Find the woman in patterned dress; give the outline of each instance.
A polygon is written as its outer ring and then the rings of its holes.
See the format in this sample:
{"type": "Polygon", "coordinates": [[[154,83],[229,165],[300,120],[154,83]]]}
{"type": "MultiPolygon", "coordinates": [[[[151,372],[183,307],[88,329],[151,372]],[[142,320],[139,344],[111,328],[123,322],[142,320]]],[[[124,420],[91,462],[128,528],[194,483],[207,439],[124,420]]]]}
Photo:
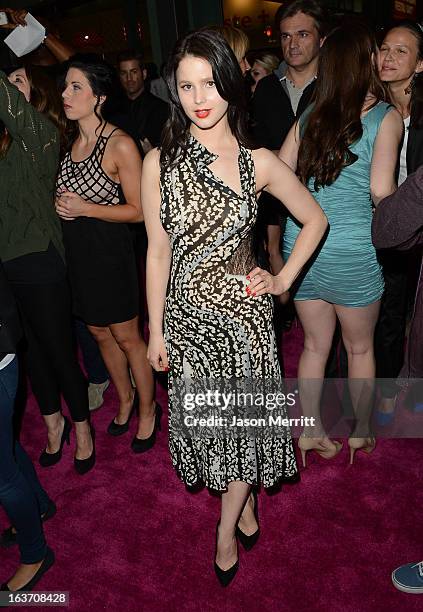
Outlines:
{"type": "Polygon", "coordinates": [[[200,439],[175,434],[172,423],[177,421],[183,408],[175,391],[177,383],[184,380],[225,379],[280,379],[272,321],[272,294],[277,295],[288,289],[317,246],[327,226],[326,218],[311,196],[285,164],[281,163],[274,154],[264,149],[252,150],[246,134],[243,100],[244,85],[238,62],[220,33],[204,30],[190,34],[176,45],[167,67],[167,78],[171,99],[171,113],[160,150],[152,150],[145,159],[142,180],[142,199],[149,241],[147,260],[147,291],[150,319],[149,361],[158,372],[169,368],[170,448],[173,464],[186,485],[201,483],[221,493],[221,515],[217,531],[215,570],[222,585],[227,585],[238,570],[238,555],[235,534],[247,548],[257,541],[258,531],[254,498],[250,495],[251,487],[260,483],[268,487],[296,474],[297,468],[291,440],[287,434],[283,437],[219,439],[215,437],[200,439]],[[257,193],[265,189],[282,201],[304,226],[292,255],[279,275],[274,276],[255,266],[251,252],[252,229],[256,219],[257,193]]]}

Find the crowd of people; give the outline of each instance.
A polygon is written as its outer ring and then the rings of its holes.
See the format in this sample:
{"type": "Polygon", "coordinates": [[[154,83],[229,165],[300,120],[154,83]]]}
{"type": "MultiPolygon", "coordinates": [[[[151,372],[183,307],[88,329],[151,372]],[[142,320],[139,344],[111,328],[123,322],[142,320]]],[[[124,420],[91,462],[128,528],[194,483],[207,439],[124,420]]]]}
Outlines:
{"type": "MultiPolygon", "coordinates": [[[[54,554],[45,541],[42,524],[57,512],[12,428],[20,359],[21,383],[28,377],[46,426],[47,439],[38,461],[43,468],[58,464],[73,429],[76,437],[75,470],[82,476],[96,466],[95,435],[89,411],[100,407],[111,380],[118,395],[117,411],[107,430],[112,437],[127,433],[132,414],[138,413],[138,429],[130,445],[135,454],[153,449],[163,410],[155,399],[155,371],[168,374],[171,461],[187,486],[203,484],[221,495],[221,512],[216,528],[215,572],[222,587],[230,584],[239,569],[238,542],[248,551],[259,539],[257,487],[272,487],[299,474],[290,432],[220,437],[182,435],[175,426],[181,411],[180,385],[205,380],[274,381],[282,389],[283,377],[274,327],[274,305],[293,302],[304,333],[304,345],[297,370],[302,413],[310,418],[298,441],[304,467],[310,451],[330,460],[342,450],[343,443],[327,436],[320,414],[322,387],[329,366],[338,367],[336,352],[344,351],[355,423],[348,439],[351,464],[357,452],[370,453],[376,445],[371,422],[376,376],[385,380],[377,400],[378,423],[384,426],[393,421],[399,389],[396,378],[422,378],[423,292],[418,279],[408,349],[404,351],[406,323],[413,286],[410,269],[420,264],[423,192],[423,28],[414,22],[402,22],[386,32],[381,44],[365,24],[333,24],[318,0],[292,0],[277,11],[283,60],[269,53],[254,53],[247,62],[248,36],[230,26],[202,28],[178,40],[164,71],[167,88],[160,99],[148,89],[146,69],[137,53],[129,51],[119,55],[116,69],[98,56],[77,54],[52,33],[44,41],[58,62],[51,71],[27,62],[0,74],[0,174],[3,186],[0,209],[0,500],[11,522],[0,541],[1,545],[19,544],[22,564],[0,590],[31,590],[54,563],[54,554]],[[75,338],[80,348],[87,377],[78,360],[75,338]],[[64,398],[71,420],[60,409],[64,398]],[[148,338],[144,338],[144,323],[148,320],[148,338]]],[[[396,588],[423,594],[422,563],[399,567],[392,576],[396,588]]],[[[22,24],[26,12],[5,9],[12,24],[22,24]]],[[[413,409],[422,409],[423,398],[414,395],[413,409]]]]}

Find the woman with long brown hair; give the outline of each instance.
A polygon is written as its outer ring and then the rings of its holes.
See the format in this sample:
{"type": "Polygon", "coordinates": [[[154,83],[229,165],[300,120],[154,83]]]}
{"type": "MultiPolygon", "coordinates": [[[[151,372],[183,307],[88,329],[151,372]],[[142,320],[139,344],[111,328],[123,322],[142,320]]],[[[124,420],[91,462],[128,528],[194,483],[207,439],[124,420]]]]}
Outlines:
{"type": "MultiPolygon", "coordinates": [[[[326,434],[320,418],[319,407],[324,373],[337,319],[341,326],[343,340],[348,354],[349,387],[357,422],[349,440],[351,462],[357,449],[369,452],[375,446],[369,427],[375,370],[373,335],[379,312],[383,283],[381,271],[371,239],[372,206],[395,190],[395,170],[398,148],[402,133],[402,121],[398,113],[384,101],[384,90],[376,72],[375,61],[377,49],[373,36],[363,26],[352,28],[338,28],[326,39],[321,53],[314,101],[309,110],[292,129],[281,149],[280,157],[295,170],[320,204],[328,218],[330,229],[308,270],[301,277],[294,295],[296,309],[305,333],[304,348],[299,365],[300,396],[304,412],[316,419],[314,428],[305,429],[299,441],[304,463],[306,452],[313,449],[324,458],[334,457],[341,448],[340,443],[331,441],[326,434]]],[[[292,219],[288,219],[284,241],[284,257],[291,252],[299,231],[298,224],[292,219]]]]}
{"type": "Polygon", "coordinates": [[[44,467],[53,465],[61,459],[64,442],[69,440],[71,424],[61,413],[61,394],[65,399],[75,425],[76,439],[75,469],[83,474],[94,466],[95,456],[90,428],[86,381],[78,364],[73,348],[70,297],[67,283],[61,227],[54,208],[55,181],[59,160],[61,126],[63,117],[56,85],[38,67],[28,66],[17,69],[8,76],[0,71],[0,118],[4,126],[0,141],[0,180],[2,187],[0,199],[0,256],[15,295],[22,318],[26,340],[26,361],[32,388],[48,429],[48,443],[40,458],[40,464],[44,467]]]}

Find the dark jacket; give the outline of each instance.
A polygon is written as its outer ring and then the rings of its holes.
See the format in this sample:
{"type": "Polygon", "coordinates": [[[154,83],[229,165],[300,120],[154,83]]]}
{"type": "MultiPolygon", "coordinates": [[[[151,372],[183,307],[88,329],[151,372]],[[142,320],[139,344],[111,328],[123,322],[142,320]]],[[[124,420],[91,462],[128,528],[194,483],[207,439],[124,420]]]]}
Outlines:
{"type": "Polygon", "coordinates": [[[51,241],[64,260],[61,223],[54,207],[55,186],[59,159],[59,132],[49,119],[34,108],[8,79],[6,75],[0,71],[0,118],[12,139],[6,155],[0,159],[0,183],[1,187],[0,208],[0,257],[5,262],[28,254],[46,251],[51,241]]]}
{"type": "Polygon", "coordinates": [[[281,82],[282,73],[279,69],[270,75],[259,80],[252,99],[253,131],[255,139],[259,145],[272,150],[279,150],[296,119],[302,114],[309,104],[310,100],[315,88],[315,81],[309,84],[304,91],[299,103],[296,117],[294,114],[289,96],[284,86],[281,82]]]}
{"type": "Polygon", "coordinates": [[[159,146],[163,127],[169,115],[169,107],[166,103],[146,90],[145,90],[133,101],[128,100],[127,110],[132,129],[131,136],[134,132],[140,140],[147,138],[154,148],[159,146]]]}
{"type": "Polygon", "coordinates": [[[408,175],[414,173],[423,163],[423,127],[410,127],[408,139],[406,158],[407,164],[407,171],[408,175]]]}
{"type": "Polygon", "coordinates": [[[2,264],[0,263],[0,361],[6,354],[16,352],[16,348],[21,336],[21,329],[19,317],[14,298],[8,283],[2,264]]]}
{"type": "MultiPolygon", "coordinates": [[[[416,246],[423,245],[423,164],[415,173],[410,175],[395,193],[381,201],[377,207],[374,215],[372,227],[372,237],[374,246],[378,249],[394,248],[401,250],[408,250],[416,246]]],[[[423,378],[423,283],[422,272],[421,270],[416,294],[413,317],[411,324],[405,362],[399,378],[423,378]]]]}

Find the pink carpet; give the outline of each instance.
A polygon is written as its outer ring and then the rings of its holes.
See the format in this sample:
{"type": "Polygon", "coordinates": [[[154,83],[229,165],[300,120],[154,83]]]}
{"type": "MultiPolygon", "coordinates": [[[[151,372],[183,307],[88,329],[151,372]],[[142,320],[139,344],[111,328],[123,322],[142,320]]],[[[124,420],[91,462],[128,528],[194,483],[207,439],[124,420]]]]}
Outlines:
{"type": "MultiPolygon", "coordinates": [[[[66,447],[61,464],[46,470],[38,469],[42,481],[58,507],[58,515],[46,524],[46,536],[57,557],[57,563],[38,586],[44,590],[65,590],[70,592],[70,610],[78,612],[109,609],[113,611],[241,611],[353,612],[403,610],[422,610],[423,598],[398,592],[391,586],[391,570],[403,562],[423,560],[423,539],[420,525],[423,496],[421,487],[423,440],[380,441],[371,456],[358,453],[354,466],[349,466],[346,448],[332,461],[310,456],[308,468],[301,470],[301,483],[284,486],[279,494],[258,496],[262,534],[256,547],[248,553],[240,549],[240,571],[229,589],[221,589],[213,572],[214,532],[219,510],[219,499],[204,490],[196,494],[188,493],[173,471],[167,448],[167,431],[162,432],[153,451],[141,456],[134,456],[128,447],[136,425],[133,421],[130,434],[114,440],[104,432],[115,412],[116,400],[114,389],[107,391],[105,406],[92,416],[97,435],[97,466],[85,477],[77,476],[72,467],[73,446],[66,447]]],[[[25,417],[23,443],[35,461],[46,436],[35,402],[31,400],[25,417]]],[[[296,327],[286,336],[284,350],[287,374],[294,377],[301,345],[301,331],[296,327]]],[[[8,577],[18,560],[17,548],[1,552],[0,581],[8,577]]],[[[0,529],[7,525],[5,514],[0,510],[0,529]]],[[[165,393],[159,389],[159,398],[164,401],[165,393]]]]}

